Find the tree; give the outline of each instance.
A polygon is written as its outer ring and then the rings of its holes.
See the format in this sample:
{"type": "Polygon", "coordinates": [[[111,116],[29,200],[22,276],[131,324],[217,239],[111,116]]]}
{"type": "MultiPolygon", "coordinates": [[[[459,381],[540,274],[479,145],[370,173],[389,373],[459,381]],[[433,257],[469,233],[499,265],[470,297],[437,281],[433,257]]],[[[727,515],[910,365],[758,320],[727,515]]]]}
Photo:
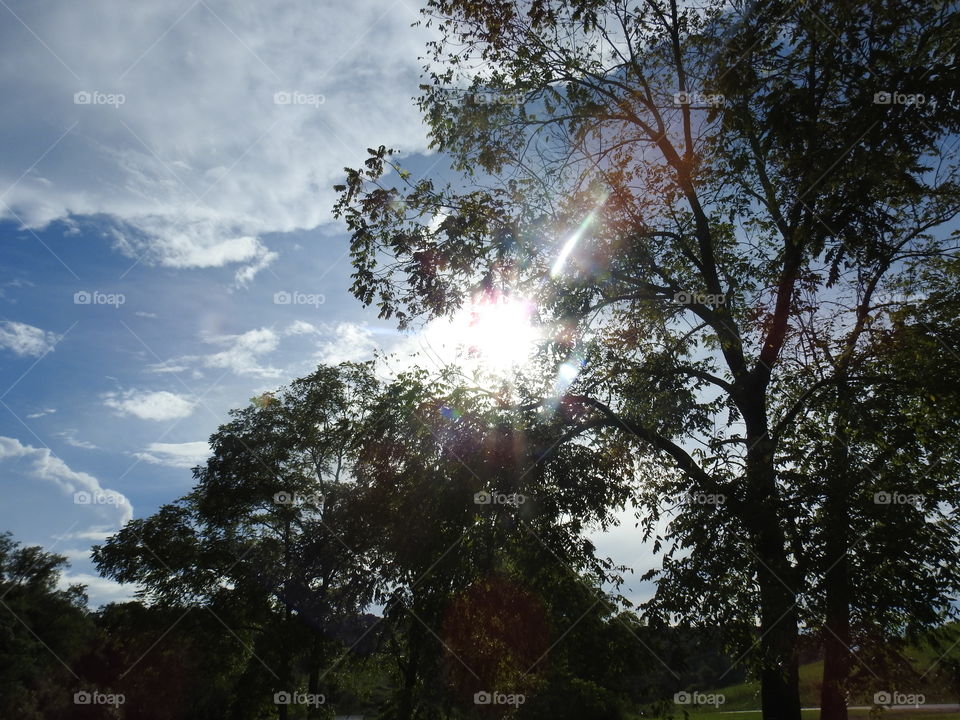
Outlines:
{"type": "Polygon", "coordinates": [[[820,629],[825,652],[821,704],[823,718],[846,717],[846,700],[853,670],[869,681],[876,679],[874,669],[894,665],[896,676],[907,679],[910,667],[900,656],[906,643],[957,615],[952,599],[960,589],[956,576],[942,571],[960,562],[956,439],[957,431],[956,357],[951,349],[958,344],[954,263],[922,255],[912,260],[904,279],[922,272],[926,298],[908,293],[906,287],[881,289],[870,283],[861,297],[862,343],[850,344],[850,334],[837,343],[813,321],[804,324],[808,353],[823,354],[816,365],[841,381],[820,386],[817,397],[806,405],[782,443],[788,492],[807,517],[796,533],[805,581],[823,593],[808,592],[807,609],[810,624],[820,629]],[[873,378],[865,387],[857,378],[873,378]]]}
{"type": "MultiPolygon", "coordinates": [[[[749,647],[757,636],[763,717],[798,720],[798,640],[803,587],[791,538],[793,518],[777,451],[813,385],[804,386],[784,363],[803,342],[798,323],[804,301],[821,307],[837,295],[851,297],[866,274],[876,286],[914,252],[943,250],[942,226],[958,212],[955,157],[939,147],[958,127],[958,109],[947,100],[953,80],[948,56],[959,36],[955,8],[918,2],[856,4],[718,3],[682,9],[676,2],[430,0],[425,13],[440,37],[431,46],[421,104],[436,149],[447,154],[462,177],[455,186],[413,180],[389,149],[372,149],[363,169],[348,169],[336,210],[350,228],[355,296],[401,324],[447,313],[485,293],[510,293],[535,300],[545,324],[558,330],[543,357],[549,370],[575,358],[586,365],[562,393],[587,410],[570,423],[569,438],[619,430],[650,458],[666,458],[671,467],[646,476],[647,532],[654,533],[665,491],[725,496],[723,508],[681,505],[666,542],[694,552],[669,558],[661,575],[665,586],[711,588],[692,603],[690,591],[657,600],[659,610],[708,622],[728,622],[749,647]],[[703,529],[720,532],[724,542],[712,542],[703,529]]],[[[855,302],[841,320],[857,345],[864,325],[855,302]]],[[[815,383],[840,384],[851,378],[829,373],[815,383]]]]}
{"type": "Polygon", "coordinates": [[[86,599],[83,586],[72,585],[66,589],[57,589],[66,560],[63,556],[46,552],[39,546],[23,547],[8,533],[0,534],[0,666],[0,715],[28,720],[63,719],[76,717],[73,692],[81,688],[81,678],[73,668],[92,634],[93,627],[85,607],[86,599]]]}
{"type": "MultiPolygon", "coordinates": [[[[351,502],[355,429],[366,406],[360,399],[370,394],[377,383],[366,365],[322,367],[283,390],[257,399],[251,406],[232,412],[232,419],[211,437],[212,457],[194,471],[198,484],[188,496],[163,507],[151,518],[133,520],[93,553],[101,572],[121,582],[140,583],[142,596],[163,606],[196,607],[214,612],[249,649],[246,670],[234,702],[251,712],[276,693],[293,693],[304,687],[310,696],[324,695],[324,683],[332,683],[334,662],[345,646],[339,630],[356,618],[371,599],[375,579],[368,571],[365,551],[372,528],[354,513],[351,502]]],[[[307,711],[312,718],[329,711],[314,704],[307,711]]],[[[280,720],[287,718],[288,705],[275,705],[280,720]]]]}
{"type": "MultiPolygon", "coordinates": [[[[618,586],[617,568],[599,558],[581,533],[588,527],[608,524],[610,509],[626,501],[623,477],[630,474],[631,464],[622,454],[603,455],[584,445],[566,444],[551,455],[550,462],[537,462],[557,440],[553,429],[536,422],[533,410],[519,411],[497,393],[476,392],[457,383],[458,377],[432,377],[417,368],[388,383],[372,401],[359,441],[356,475],[367,517],[377,530],[375,570],[383,588],[385,638],[394,661],[396,690],[384,716],[401,720],[430,717],[473,707],[475,694],[497,691],[529,697],[522,716],[587,716],[595,707],[600,714],[621,703],[617,682],[592,663],[578,662],[598,649],[598,635],[615,636],[614,620],[601,620],[616,610],[616,605],[599,586],[606,581],[618,586]]],[[[615,643],[602,651],[613,662],[624,661],[615,643]]]]}
{"type": "Polygon", "coordinates": [[[240,675],[248,659],[245,647],[227,632],[213,614],[185,610],[178,607],[147,606],[135,601],[106,605],[92,616],[96,629],[77,664],[78,672],[96,686],[124,696],[115,716],[140,720],[203,720],[253,718],[253,712],[239,713],[233,702],[240,675]]]}
{"type": "MultiPolygon", "coordinates": [[[[188,668],[210,652],[221,657],[204,671],[181,674],[180,699],[201,678],[210,678],[191,709],[198,714],[229,697],[229,707],[215,709],[240,719],[265,711],[264,697],[278,688],[299,688],[305,676],[309,693],[323,692],[333,705],[342,686],[354,686],[364,673],[355,656],[371,655],[396,662],[387,675],[395,687],[381,713],[397,719],[472,715],[476,693],[499,691],[530,696],[529,717],[615,717],[626,703],[625,678],[655,661],[628,647],[627,636],[638,637],[637,621],[618,613],[619,597],[610,597],[600,584],[620,584],[619,569],[599,557],[582,535],[586,528],[610,523],[611,509],[623,505],[632,463],[624,453],[604,453],[584,444],[564,443],[539,463],[557,440],[557,426],[535,422],[540,408],[516,409],[496,393],[478,393],[415,368],[381,385],[367,366],[324,367],[239,411],[212,437],[212,457],[194,472],[199,482],[190,494],[146,519],[133,521],[94,553],[100,569],[120,581],[141,583],[141,595],[152,604],[110,607],[101,616],[108,635],[90,664],[106,679],[138,653],[155,627],[171,623],[169,643],[122,683],[136,709],[151,695],[171,653],[183,655],[188,668]],[[382,621],[361,614],[371,600],[385,606],[382,621]],[[224,623],[240,642],[234,644],[217,629],[224,623]],[[591,659],[597,652],[610,662],[599,666],[591,659]],[[193,640],[218,635],[216,644],[193,640]]],[[[147,707],[157,717],[178,717],[176,703],[170,708],[147,707]]]]}

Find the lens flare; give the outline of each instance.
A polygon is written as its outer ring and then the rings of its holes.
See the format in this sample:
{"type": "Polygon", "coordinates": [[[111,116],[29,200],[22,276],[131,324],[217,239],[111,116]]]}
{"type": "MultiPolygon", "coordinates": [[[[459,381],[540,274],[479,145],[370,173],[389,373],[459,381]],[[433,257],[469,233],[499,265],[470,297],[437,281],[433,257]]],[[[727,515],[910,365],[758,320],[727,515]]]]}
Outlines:
{"type": "Polygon", "coordinates": [[[596,206],[591,210],[578,227],[565,242],[550,270],[550,276],[556,278],[563,274],[569,257],[584,236],[596,223],[601,210],[609,196],[609,191],[599,196],[596,206]]]}

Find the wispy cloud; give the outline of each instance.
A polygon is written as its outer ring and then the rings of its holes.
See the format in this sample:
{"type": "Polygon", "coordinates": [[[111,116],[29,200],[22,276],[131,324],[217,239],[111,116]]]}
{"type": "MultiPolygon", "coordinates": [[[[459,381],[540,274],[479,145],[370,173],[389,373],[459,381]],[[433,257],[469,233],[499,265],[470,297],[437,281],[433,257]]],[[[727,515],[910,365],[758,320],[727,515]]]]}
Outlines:
{"type": "Polygon", "coordinates": [[[22,443],[15,438],[0,435],[0,463],[8,470],[13,469],[13,476],[21,476],[57,487],[63,493],[59,503],[60,507],[78,506],[87,511],[87,523],[70,536],[76,538],[89,533],[118,529],[132,518],[133,508],[127,498],[117,491],[102,487],[98,479],[88,473],[75,471],[46,448],[39,448],[22,443]],[[87,493],[91,497],[107,498],[109,502],[76,503],[74,493],[87,493]]]}
{"type": "Polygon", "coordinates": [[[56,409],[50,408],[45,408],[36,412],[27,414],[26,417],[29,419],[36,419],[48,415],[56,413],[56,409]]]}
{"type": "Polygon", "coordinates": [[[68,446],[84,449],[99,449],[98,446],[88,441],[80,440],[77,436],[77,430],[73,429],[70,429],[66,431],[57,433],[57,436],[62,438],[68,446]]]}

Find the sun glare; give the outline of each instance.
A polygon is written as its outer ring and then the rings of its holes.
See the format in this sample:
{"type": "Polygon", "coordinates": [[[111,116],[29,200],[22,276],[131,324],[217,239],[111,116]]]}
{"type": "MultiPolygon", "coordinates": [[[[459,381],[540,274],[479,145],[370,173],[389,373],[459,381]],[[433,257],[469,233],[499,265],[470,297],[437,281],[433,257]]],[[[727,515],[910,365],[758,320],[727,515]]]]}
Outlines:
{"type": "Polygon", "coordinates": [[[436,352],[443,350],[445,355],[452,351],[457,355],[457,362],[468,365],[475,363],[482,370],[497,373],[506,373],[522,366],[530,359],[542,334],[535,323],[535,306],[531,301],[520,297],[498,294],[478,298],[467,304],[449,321],[434,326],[428,335],[432,349],[436,352]]]}

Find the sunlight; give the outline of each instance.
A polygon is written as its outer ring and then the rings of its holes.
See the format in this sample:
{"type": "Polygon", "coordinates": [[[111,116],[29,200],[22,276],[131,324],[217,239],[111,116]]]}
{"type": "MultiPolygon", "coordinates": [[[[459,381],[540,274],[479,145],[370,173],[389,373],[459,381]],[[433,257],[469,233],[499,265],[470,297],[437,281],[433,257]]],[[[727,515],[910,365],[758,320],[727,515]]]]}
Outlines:
{"type": "Polygon", "coordinates": [[[467,304],[448,322],[434,325],[428,333],[428,342],[436,350],[442,348],[456,352],[469,364],[476,363],[481,370],[497,373],[504,373],[519,368],[530,359],[541,337],[541,332],[535,323],[535,306],[529,299],[499,293],[475,299],[467,304]]]}

